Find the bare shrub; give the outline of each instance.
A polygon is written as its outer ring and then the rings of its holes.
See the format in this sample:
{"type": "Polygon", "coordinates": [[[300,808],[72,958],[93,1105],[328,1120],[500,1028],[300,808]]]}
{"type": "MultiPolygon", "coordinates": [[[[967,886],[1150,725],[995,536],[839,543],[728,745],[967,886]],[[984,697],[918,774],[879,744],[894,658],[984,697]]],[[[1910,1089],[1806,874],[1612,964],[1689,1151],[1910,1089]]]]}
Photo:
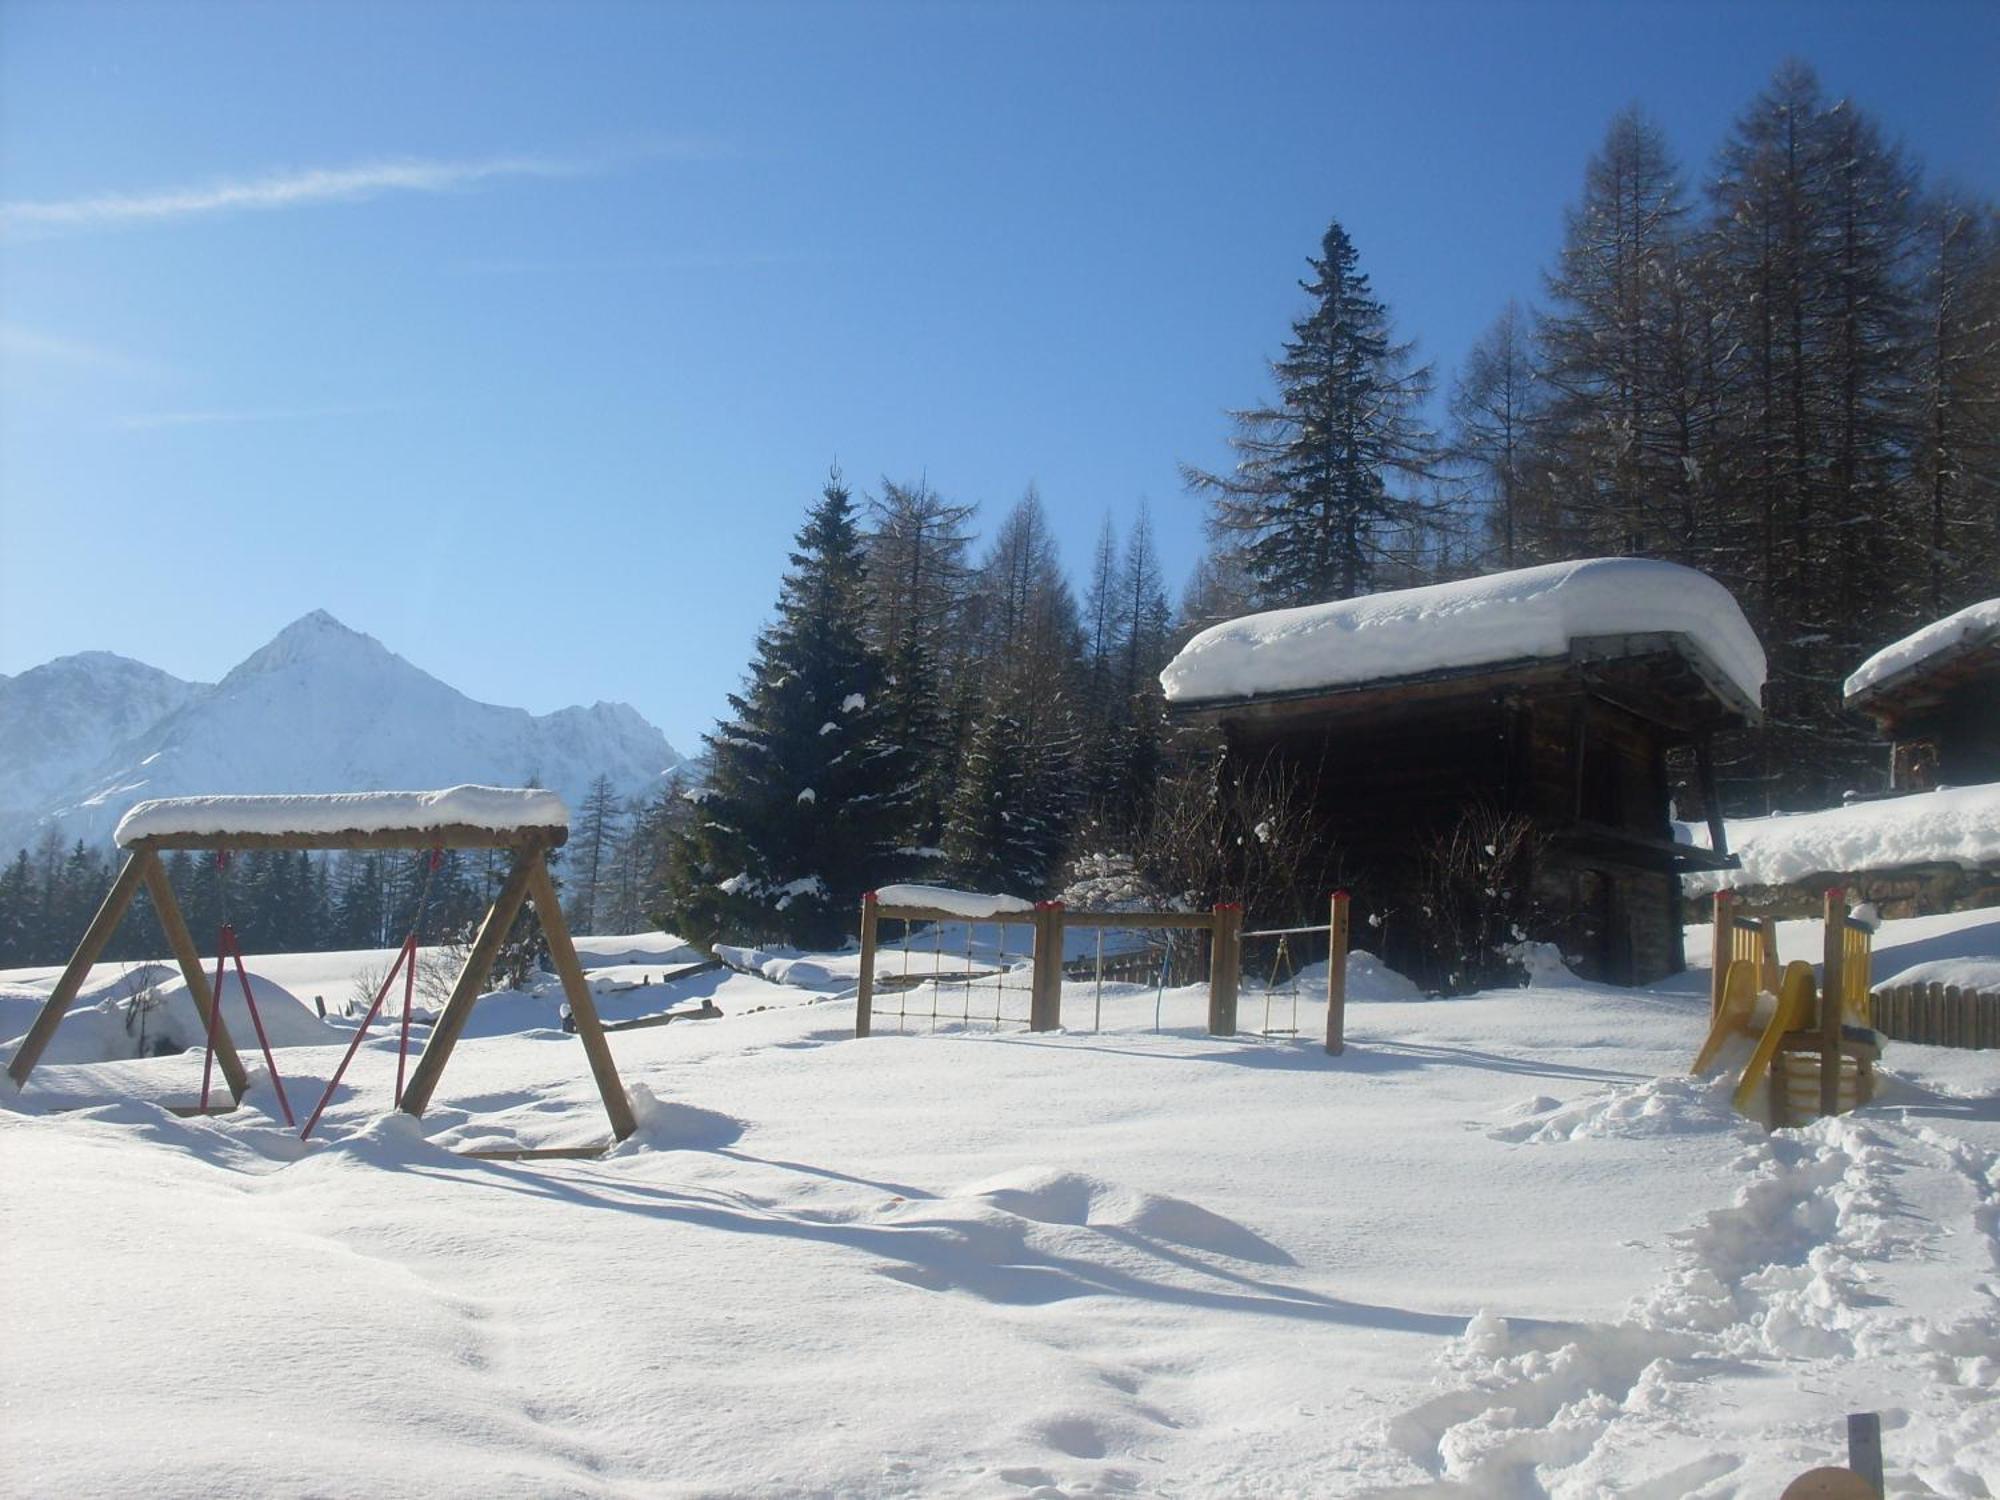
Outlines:
{"type": "Polygon", "coordinates": [[[1193,762],[1175,775],[1161,780],[1150,836],[1139,852],[1141,868],[1153,885],[1196,907],[1227,901],[1241,902],[1249,922],[1291,921],[1323,901],[1326,893],[1343,882],[1341,856],[1318,816],[1309,779],[1297,768],[1266,757],[1239,775],[1230,775],[1218,757],[1193,762]]]}
{"type": "Polygon", "coordinates": [[[1462,993],[1498,984],[1519,983],[1524,976],[1519,964],[1507,953],[1536,927],[1537,912],[1532,889],[1533,870],[1545,841],[1528,819],[1483,801],[1470,804],[1451,826],[1434,834],[1420,846],[1409,877],[1411,914],[1418,916],[1416,944],[1433,983],[1447,993],[1462,993]]]}

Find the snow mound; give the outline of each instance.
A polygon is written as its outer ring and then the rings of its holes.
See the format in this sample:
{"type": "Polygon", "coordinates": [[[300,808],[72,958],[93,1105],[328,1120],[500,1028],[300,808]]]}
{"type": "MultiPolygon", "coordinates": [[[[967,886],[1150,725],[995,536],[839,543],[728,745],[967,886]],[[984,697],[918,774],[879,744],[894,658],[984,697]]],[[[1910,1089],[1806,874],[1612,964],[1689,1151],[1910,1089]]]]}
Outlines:
{"type": "Polygon", "coordinates": [[[1878,651],[1860,665],[1844,684],[1844,695],[1850,703],[1945,652],[2000,641],[2000,598],[1979,602],[1932,623],[1878,651]]]}
{"type": "Polygon", "coordinates": [[[1766,673],[1765,654],[1735,600],[1723,586],[1696,570],[1660,561],[1614,557],[1553,564],[1462,581],[1257,614],[1217,624],[1200,633],[1163,669],[1160,679],[1170,702],[1188,702],[1341,687],[1516,660],[1562,658],[1581,639],[1647,633],[1678,635],[1751,706],[1759,704],[1766,673]]]}
{"type": "MultiPolygon", "coordinates": [[[[1725,825],[1730,848],[1740,861],[1739,870],[1695,872],[1683,877],[1684,893],[1701,896],[1720,888],[1783,885],[1820,875],[1837,875],[1929,863],[1951,863],[1970,868],[2000,860],[2000,782],[1920,793],[1813,812],[1731,820],[1725,825]]],[[[1694,842],[1706,846],[1706,829],[1690,829],[1694,842]]]]}
{"type": "MultiPolygon", "coordinates": [[[[43,1064],[100,1063],[200,1049],[206,1045],[205,1030],[185,982],[163,965],[146,965],[133,976],[95,987],[93,1001],[71,1006],[39,1061],[43,1064]]],[[[312,1009],[282,987],[252,972],[248,977],[266,1037],[273,1048],[332,1045],[344,1035],[318,1018],[312,1009]]],[[[234,972],[225,975],[222,1015],[231,1039],[247,1061],[257,1050],[256,1032],[234,972]]],[[[22,1038],[18,1036],[0,1046],[11,1053],[22,1038]]]]}
{"type": "Polygon", "coordinates": [[[1705,1079],[1671,1076],[1657,1078],[1638,1085],[1610,1088],[1565,1105],[1547,1096],[1534,1096],[1511,1111],[1521,1118],[1486,1132],[1493,1139],[1513,1144],[1543,1144],[1591,1139],[1645,1139],[1666,1136],[1724,1132],[1756,1132],[1756,1127],[1733,1110],[1730,1099],[1737,1070],[1725,1068],[1705,1079]]]}
{"type": "Polygon", "coordinates": [[[636,1124],[635,1133],[613,1150],[612,1155],[626,1155],[648,1149],[713,1150],[734,1144],[744,1134],[743,1122],[722,1113],[659,1098],[644,1083],[633,1083],[627,1086],[627,1096],[636,1124]]]}
{"type": "MultiPolygon", "coordinates": [[[[1373,954],[1361,949],[1351,949],[1346,957],[1346,1001],[1396,1002],[1422,1000],[1425,992],[1413,981],[1389,967],[1373,954]]],[[[1292,979],[1280,981],[1276,987],[1279,992],[1297,988],[1301,993],[1325,997],[1327,968],[1324,960],[1301,967],[1292,979]]],[[[1263,989],[1262,978],[1246,972],[1244,982],[1246,989],[1263,989]]]]}
{"type": "Polygon", "coordinates": [[[1523,986],[1539,988],[1569,988],[1581,986],[1588,982],[1579,978],[1569,967],[1557,945],[1549,942],[1523,941],[1509,947],[1506,956],[1521,966],[1524,972],[1523,986]]]}
{"type": "Polygon", "coordinates": [[[1034,902],[1011,896],[970,892],[925,885],[904,884],[884,887],[874,893],[879,904],[933,910],[968,919],[989,919],[1001,915],[1033,912],[1034,902]]]}
{"type": "Polygon", "coordinates": [[[155,799],[136,803],[119,822],[113,838],[121,848],[145,838],[172,835],[296,834],[313,835],[411,829],[432,830],[457,825],[495,831],[523,827],[568,828],[568,811],[558,794],[546,789],[464,785],[433,791],[208,796],[155,799]]]}
{"type": "Polygon", "coordinates": [[[703,962],[703,956],[699,949],[673,934],[659,932],[616,935],[577,935],[572,939],[582,966],[588,970],[629,966],[649,966],[662,969],[703,962]]]}
{"type": "Polygon", "coordinates": [[[1242,1260],[1264,1263],[1290,1263],[1290,1256],[1241,1224],[1185,1200],[1138,1190],[1083,1173],[1035,1165],[968,1185],[957,1197],[979,1200],[1016,1217],[1041,1224],[1129,1230],[1153,1240],[1242,1260]]]}
{"type": "Polygon", "coordinates": [[[710,951],[730,969],[765,979],[772,983],[810,990],[838,990],[853,982],[852,976],[842,973],[825,960],[826,956],[814,957],[718,943],[710,951]]]}

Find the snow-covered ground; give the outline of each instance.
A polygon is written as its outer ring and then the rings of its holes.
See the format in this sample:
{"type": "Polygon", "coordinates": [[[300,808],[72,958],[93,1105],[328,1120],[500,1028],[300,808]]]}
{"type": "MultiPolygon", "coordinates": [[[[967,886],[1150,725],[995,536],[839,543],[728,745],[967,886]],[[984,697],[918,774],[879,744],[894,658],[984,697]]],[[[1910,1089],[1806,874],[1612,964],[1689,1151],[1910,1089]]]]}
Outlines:
{"type": "MultiPolygon", "coordinates": [[[[263,1089],[235,1116],[183,1121],[158,1103],[192,1096],[200,1055],[44,1068],[0,1109],[7,1493],[26,1495],[1162,1495],[1773,1496],[1802,1469],[1840,1458],[1846,1411],[1882,1412],[1891,1495],[1991,1496],[2000,1477],[2000,1056],[1890,1045],[1883,1099],[1860,1114],[1770,1136],[1730,1114],[1725,1087],[1684,1077],[1706,1021],[1705,974],[1648,993],[1581,985],[1350,1005],[1347,1055],[1325,1057],[1308,986],[1297,1039],[1205,1036],[1203,990],[1154,990],[1108,985],[1100,1031],[1090,982],[1069,988],[1066,1033],[918,1028],[852,1040],[851,984],[816,990],[721,969],[664,987],[597,970],[606,1010],[717,1002],[723,1019],[616,1033],[611,1041],[644,1125],[602,1161],[479,1162],[451,1148],[588,1143],[606,1132],[579,1045],[548,1027],[467,1039],[422,1124],[387,1116],[394,1040],[370,1042],[308,1147],[274,1125],[263,1089]]],[[[2000,939],[2000,912],[1886,924],[1878,966],[2000,939]]],[[[338,1061],[330,1044],[281,1051],[295,1100],[338,1061]]],[[[292,988],[324,955],[251,963],[292,988]]],[[[548,996],[494,996],[487,1030],[548,996]]],[[[1780,939],[1810,956],[1805,923],[1780,939]]]]}

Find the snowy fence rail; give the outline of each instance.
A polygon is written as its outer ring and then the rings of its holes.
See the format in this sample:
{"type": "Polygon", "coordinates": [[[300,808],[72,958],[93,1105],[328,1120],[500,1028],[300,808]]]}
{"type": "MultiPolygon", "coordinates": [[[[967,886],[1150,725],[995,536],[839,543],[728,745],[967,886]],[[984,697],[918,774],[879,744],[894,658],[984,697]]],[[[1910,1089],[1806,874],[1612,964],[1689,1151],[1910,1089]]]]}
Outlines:
{"type": "Polygon", "coordinates": [[[1973,1049],[2000,1048],[2000,993],[1984,993],[1939,983],[1897,985],[1874,992],[1869,1010],[1875,1029],[1891,1039],[1920,1044],[1973,1049]]]}

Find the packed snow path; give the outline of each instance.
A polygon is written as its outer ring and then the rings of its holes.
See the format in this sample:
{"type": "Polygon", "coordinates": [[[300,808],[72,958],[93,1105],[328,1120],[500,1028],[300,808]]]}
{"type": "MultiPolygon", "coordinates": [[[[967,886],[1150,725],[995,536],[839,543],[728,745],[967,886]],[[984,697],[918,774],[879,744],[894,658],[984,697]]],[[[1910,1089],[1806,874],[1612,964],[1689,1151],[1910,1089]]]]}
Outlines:
{"type": "MultiPolygon", "coordinates": [[[[1202,992],[1168,992],[1166,1033],[1152,1032],[1153,993],[1120,988],[1102,1034],[850,1036],[848,1007],[744,976],[713,976],[728,1018],[616,1038],[645,1123],[638,1137],[601,1162],[476,1163],[443,1149],[504,1140],[557,1145],[602,1130],[576,1042],[549,1031],[468,1041],[433,1116],[381,1118],[391,1056],[365,1053],[325,1127],[333,1143],[303,1147],[255,1114],[184,1122],[143,1101],[41,1116],[34,1088],[2,1112],[8,1493],[260,1496],[374,1492],[477,1496],[1342,1494],[1763,1497],[1840,1450],[1843,1412],[1882,1410],[1892,1495],[1984,1496],[2000,1489],[1999,1059],[1894,1046],[1886,1101],[1863,1115],[1769,1137],[1730,1114],[1720,1091],[1680,1078],[1706,1013],[1697,974],[1676,994],[1571,987],[1353,1007],[1345,1058],[1299,1043],[1202,1036],[1202,992]],[[751,993],[784,1007],[743,1014],[751,993]]],[[[172,1096],[199,1062],[185,1057],[55,1070],[52,1087],[172,1096]]],[[[336,1048],[290,1050],[307,1074],[336,1048]]]]}

